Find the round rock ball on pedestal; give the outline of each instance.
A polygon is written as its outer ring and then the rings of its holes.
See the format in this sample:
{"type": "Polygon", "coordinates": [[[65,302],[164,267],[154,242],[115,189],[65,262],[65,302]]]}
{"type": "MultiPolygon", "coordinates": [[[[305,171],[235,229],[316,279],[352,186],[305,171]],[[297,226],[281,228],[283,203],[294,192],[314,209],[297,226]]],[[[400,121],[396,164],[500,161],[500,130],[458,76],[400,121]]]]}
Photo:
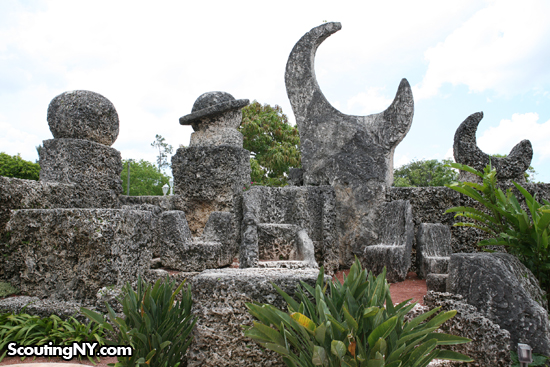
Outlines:
{"type": "Polygon", "coordinates": [[[49,126],[54,138],[69,138],[86,140],[110,146],[116,141],[119,131],[119,120],[118,115],[114,106],[108,99],[97,93],[89,91],[78,90],[74,91],[65,92],[57,96],[51,101],[48,109],[47,118],[49,126]]]}

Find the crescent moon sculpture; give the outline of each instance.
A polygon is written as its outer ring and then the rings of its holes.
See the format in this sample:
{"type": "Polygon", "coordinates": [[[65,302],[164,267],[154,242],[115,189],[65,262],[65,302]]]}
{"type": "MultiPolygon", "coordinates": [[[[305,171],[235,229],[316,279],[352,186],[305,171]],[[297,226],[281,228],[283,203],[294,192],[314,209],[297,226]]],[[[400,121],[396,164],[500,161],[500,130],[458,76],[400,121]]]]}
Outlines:
{"type": "Polygon", "coordinates": [[[321,91],[315,76],[314,65],[316,51],[320,44],[331,35],[341,29],[341,23],[326,23],[309,31],[296,44],[291,52],[286,66],[285,81],[287,91],[300,134],[304,185],[332,185],[335,193],[335,217],[341,264],[351,265],[356,254],[372,270],[374,265],[388,266],[388,279],[398,280],[404,277],[410,264],[412,237],[403,234],[404,246],[370,246],[381,242],[387,227],[393,233],[403,233],[401,223],[391,221],[402,216],[396,215],[391,219],[379,215],[384,206],[386,189],[393,183],[393,151],[410,129],[414,110],[412,91],[406,79],[401,80],[394,101],[384,112],[365,116],[355,116],[343,114],[331,105],[321,91]]]}
{"type": "Polygon", "coordinates": [[[412,92],[406,78],[401,81],[393,103],[383,112],[366,116],[355,116],[343,114],[331,105],[321,91],[315,76],[314,63],[317,48],[328,37],[341,29],[341,23],[326,23],[309,31],[298,41],[291,52],[286,66],[285,81],[288,96],[294,112],[301,139],[302,163],[304,170],[304,184],[318,185],[323,184],[331,184],[337,181],[347,184],[357,183],[362,185],[367,181],[379,181],[390,187],[393,180],[393,153],[395,148],[408,132],[412,122],[414,107],[412,92]]]}
{"type": "MultiPolygon", "coordinates": [[[[506,158],[500,158],[492,157],[480,150],[477,145],[476,134],[478,126],[483,117],[483,112],[477,112],[467,117],[461,124],[455,132],[453,150],[454,157],[456,162],[470,166],[481,172],[490,162],[497,172],[497,178],[500,180],[513,180],[517,182],[525,182],[524,172],[530,167],[533,151],[530,140],[523,140],[514,147],[506,158]]],[[[463,181],[477,179],[466,172],[460,171],[460,180],[463,181]]]]}

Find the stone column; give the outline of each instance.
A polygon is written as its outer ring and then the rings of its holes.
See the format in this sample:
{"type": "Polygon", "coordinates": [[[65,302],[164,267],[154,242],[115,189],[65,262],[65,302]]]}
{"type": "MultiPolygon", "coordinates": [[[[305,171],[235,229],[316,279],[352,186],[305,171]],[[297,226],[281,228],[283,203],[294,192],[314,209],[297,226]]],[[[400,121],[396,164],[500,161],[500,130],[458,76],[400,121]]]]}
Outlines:
{"type": "Polygon", "coordinates": [[[84,208],[112,208],[118,206],[118,197],[122,192],[122,182],[120,178],[122,167],[120,152],[111,147],[119,134],[119,122],[118,115],[112,103],[100,94],[88,91],[71,91],[60,94],[51,101],[48,109],[47,120],[54,139],[45,140],[40,151],[40,181],[66,183],[75,185],[74,206],[84,208]]]}
{"type": "Polygon", "coordinates": [[[243,191],[250,183],[250,151],[243,149],[243,135],[237,130],[243,118],[240,109],[248,104],[249,100],[236,100],[230,94],[223,92],[209,92],[200,96],[194,104],[191,114],[180,118],[180,124],[193,126],[193,132],[189,147],[179,148],[172,158],[172,168],[174,180],[174,204],[177,210],[183,210],[186,214],[187,220],[193,236],[201,235],[211,213],[216,211],[233,213],[233,227],[236,234],[236,240],[240,242],[240,229],[242,218],[242,199],[243,191]]]}

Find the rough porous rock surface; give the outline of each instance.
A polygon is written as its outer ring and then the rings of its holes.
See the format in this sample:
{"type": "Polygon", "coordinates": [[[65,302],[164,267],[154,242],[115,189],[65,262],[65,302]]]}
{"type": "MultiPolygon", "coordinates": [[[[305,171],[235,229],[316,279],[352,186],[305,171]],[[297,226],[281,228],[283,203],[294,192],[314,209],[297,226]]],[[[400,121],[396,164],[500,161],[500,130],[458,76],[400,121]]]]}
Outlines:
{"type": "Polygon", "coordinates": [[[279,259],[279,255],[284,259],[290,259],[291,248],[295,248],[296,236],[292,233],[298,233],[299,229],[304,229],[314,246],[316,260],[318,264],[324,266],[326,274],[330,274],[338,268],[339,263],[338,248],[336,244],[335,196],[333,188],[329,186],[306,186],[300,187],[288,186],[283,188],[267,187],[253,187],[244,193],[243,204],[243,218],[242,241],[240,251],[240,267],[255,267],[258,260],[279,259]],[[285,242],[289,246],[282,246],[285,242]]]}
{"type": "Polygon", "coordinates": [[[19,210],[13,214],[7,229],[12,231],[10,242],[10,252],[6,261],[5,276],[24,293],[30,294],[41,298],[49,298],[57,300],[75,300],[80,302],[95,303],[97,291],[102,287],[116,285],[122,286],[126,282],[134,282],[149,266],[151,254],[147,247],[152,240],[153,229],[151,224],[152,214],[146,211],[103,209],[60,209],[42,210],[19,210]]]}
{"type": "Polygon", "coordinates": [[[244,139],[243,135],[235,129],[231,128],[217,128],[216,130],[210,129],[203,131],[196,131],[191,134],[190,142],[189,146],[211,146],[228,145],[237,147],[242,148],[244,139]]]}
{"type": "MultiPolygon", "coordinates": [[[[467,165],[481,172],[490,163],[496,170],[498,180],[513,180],[519,183],[525,183],[525,178],[524,173],[529,168],[533,154],[532,146],[530,140],[524,140],[517,144],[505,158],[500,158],[492,157],[480,150],[477,145],[476,134],[478,126],[483,116],[482,111],[471,115],[463,121],[455,133],[453,149],[454,157],[456,162],[467,165]]],[[[479,177],[468,172],[460,171],[460,180],[465,181],[472,181],[476,182],[481,181],[479,177]]]]}
{"type": "Polygon", "coordinates": [[[426,276],[426,286],[428,291],[441,292],[446,292],[446,287],[448,276],[448,274],[443,274],[431,273],[426,276]]]}
{"type": "Polygon", "coordinates": [[[412,122],[414,107],[412,92],[408,82],[404,78],[400,83],[396,96],[392,104],[384,112],[366,116],[357,116],[345,115],[333,107],[327,100],[321,91],[315,77],[314,66],[315,53],[320,44],[332,34],[341,29],[341,24],[329,22],[310,30],[297,42],[289,56],[286,68],[285,79],[287,94],[290,100],[300,134],[304,185],[332,185],[336,192],[336,211],[338,238],[343,264],[350,265],[353,261],[353,253],[363,253],[364,247],[376,242],[377,227],[376,208],[384,200],[386,188],[393,183],[393,155],[395,148],[408,132],[412,122]]]}
{"type": "Polygon", "coordinates": [[[447,283],[447,291],[462,295],[465,302],[476,307],[480,313],[510,332],[512,345],[523,343],[530,345],[534,352],[550,356],[550,329],[547,310],[543,306],[543,294],[534,275],[513,255],[501,253],[478,253],[476,254],[452,254],[449,268],[449,277],[447,283]]]}
{"type": "Polygon", "coordinates": [[[411,264],[411,252],[414,234],[414,230],[411,207],[408,201],[400,200],[387,203],[382,203],[379,209],[379,218],[377,239],[375,243],[364,247],[363,253],[356,253],[365,269],[372,271],[376,276],[382,272],[385,266],[387,270],[386,279],[390,282],[404,281],[411,264]]]}
{"type": "Polygon", "coordinates": [[[82,304],[72,301],[57,301],[45,299],[40,299],[37,297],[23,296],[0,299],[0,314],[10,312],[16,314],[23,312],[32,315],[43,317],[48,317],[52,315],[58,316],[62,319],[67,319],[71,316],[82,322],[86,321],[86,318],[80,314],[80,308],[82,304]]]}
{"type": "MultiPolygon", "coordinates": [[[[233,213],[234,227],[236,231],[240,228],[242,217],[242,194],[244,189],[250,182],[250,152],[245,149],[223,145],[214,147],[195,147],[179,148],[172,158],[172,168],[174,180],[174,208],[185,212],[191,233],[195,236],[200,236],[212,212],[217,211],[233,213]]],[[[240,233],[237,233],[236,238],[240,239],[240,233]]]]}
{"type": "Polygon", "coordinates": [[[290,186],[303,186],[303,178],[304,170],[300,168],[290,168],[289,170],[288,177],[287,181],[290,186]]]}
{"type": "MultiPolygon", "coordinates": [[[[454,218],[454,213],[444,214],[447,209],[456,206],[468,206],[483,209],[476,202],[446,187],[393,187],[387,192],[386,201],[403,200],[409,200],[412,206],[413,218],[415,226],[415,233],[418,232],[419,226],[423,223],[440,223],[449,226],[451,231],[451,243],[452,253],[469,253],[483,251],[477,245],[478,242],[486,238],[486,234],[479,230],[469,227],[453,227],[453,224],[462,221],[461,218],[454,218]]],[[[538,184],[526,183],[521,185],[530,193],[536,196],[540,203],[542,199],[550,200],[550,184],[538,184]]],[[[418,271],[416,256],[416,251],[417,245],[415,236],[413,244],[413,253],[411,271],[418,271]]],[[[525,210],[528,210],[522,201],[519,193],[514,187],[513,191],[525,210]]],[[[512,185],[504,184],[500,187],[504,191],[512,185]]],[[[496,247],[495,250],[500,251],[504,251],[503,247],[496,247]]]]}
{"type": "Polygon", "coordinates": [[[259,260],[298,260],[296,256],[297,242],[296,244],[297,238],[296,238],[299,227],[295,225],[289,224],[262,223],[258,225],[258,238],[259,260]]]}
{"type": "MultiPolygon", "coordinates": [[[[162,211],[171,210],[175,210],[173,202],[174,202],[174,195],[164,196],[135,196],[119,195],[118,199],[121,206],[128,205],[144,205],[142,204],[153,205],[159,207],[162,211]]],[[[127,185],[124,181],[123,186],[127,185]]],[[[123,190],[126,190],[125,186],[123,190]]]]}
{"type": "Polygon", "coordinates": [[[69,183],[75,184],[81,202],[77,203],[76,207],[89,208],[113,208],[118,206],[118,197],[122,192],[122,182],[120,175],[122,168],[122,164],[120,152],[108,146],[94,142],[83,140],[66,138],[68,139],[55,139],[45,140],[40,151],[40,181],[48,182],[69,183]]]}
{"type": "Polygon", "coordinates": [[[236,235],[236,228],[234,228],[235,223],[234,223],[232,214],[228,212],[212,212],[204,229],[201,238],[204,241],[219,242],[227,246],[231,247],[230,251],[237,253],[237,248],[235,245],[237,240],[236,235]]]}
{"type": "Polygon", "coordinates": [[[55,138],[61,138],[82,139],[110,146],[116,141],[119,131],[119,122],[118,115],[114,106],[108,99],[97,93],[89,91],[78,90],[74,91],[65,92],[55,97],[50,103],[47,114],[47,118],[50,130],[55,138]]]}
{"type": "Polygon", "coordinates": [[[75,184],[70,184],[50,183],[14,178],[9,178],[0,176],[0,280],[6,279],[5,271],[6,269],[5,262],[8,255],[11,251],[8,244],[11,233],[6,229],[6,225],[11,217],[12,210],[27,208],[38,208],[42,209],[55,208],[67,208],[75,206],[76,202],[81,201],[75,195],[75,184]]]}
{"type": "Polygon", "coordinates": [[[154,253],[157,252],[163,267],[186,272],[193,272],[226,266],[233,262],[236,249],[231,213],[213,212],[202,236],[193,239],[186,220],[185,212],[179,211],[165,211],[158,216],[154,253]]]}
{"type": "Polygon", "coordinates": [[[244,337],[242,325],[252,325],[253,317],[249,314],[245,304],[255,302],[272,304],[279,309],[286,311],[286,304],[273,287],[272,283],[276,284],[292,297],[296,291],[296,286],[301,280],[313,286],[318,276],[318,270],[254,269],[219,269],[205,271],[192,279],[193,304],[193,313],[199,317],[194,333],[195,338],[187,353],[189,367],[198,366],[204,367],[211,366],[221,367],[226,366],[284,366],[282,360],[276,353],[265,350],[250,339],[244,337]]]}
{"type": "Polygon", "coordinates": [[[450,255],[452,251],[450,242],[451,238],[450,228],[444,224],[422,223],[419,227],[416,236],[417,249],[416,250],[418,269],[417,275],[421,278],[426,278],[430,273],[441,274],[446,274],[450,255]]]}
{"type": "Polygon", "coordinates": [[[161,213],[158,218],[157,225],[157,236],[156,240],[158,244],[156,250],[163,266],[171,269],[182,270],[186,268],[188,257],[188,250],[192,242],[192,238],[190,230],[189,230],[184,212],[175,210],[161,213]]]}
{"type": "Polygon", "coordinates": [[[511,340],[509,332],[498,325],[482,314],[473,306],[466,303],[461,296],[450,293],[440,293],[429,291],[424,298],[424,304],[430,309],[441,306],[440,312],[454,310],[458,311],[454,317],[443,324],[440,328],[444,333],[465,337],[471,339],[471,342],[442,348],[452,350],[467,355],[475,361],[470,363],[448,362],[450,366],[458,366],[493,367],[507,367],[511,364],[509,349],[511,340]]]}

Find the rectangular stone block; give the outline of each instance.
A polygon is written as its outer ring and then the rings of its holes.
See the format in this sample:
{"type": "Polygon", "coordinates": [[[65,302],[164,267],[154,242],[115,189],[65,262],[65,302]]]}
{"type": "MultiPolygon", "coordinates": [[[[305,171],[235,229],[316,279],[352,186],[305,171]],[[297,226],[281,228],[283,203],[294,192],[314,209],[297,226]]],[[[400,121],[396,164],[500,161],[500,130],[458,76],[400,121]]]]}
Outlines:
{"type": "Polygon", "coordinates": [[[446,284],[448,276],[448,274],[436,274],[432,273],[427,275],[426,280],[427,290],[429,291],[440,292],[446,292],[446,284]]]}
{"type": "Polygon", "coordinates": [[[11,283],[16,284],[23,293],[41,298],[50,298],[60,300],[75,300],[81,302],[95,302],[96,294],[100,288],[113,285],[120,286],[127,282],[136,282],[138,275],[143,275],[144,270],[149,268],[151,256],[148,246],[152,241],[152,215],[149,211],[105,209],[61,209],[43,210],[19,210],[14,212],[7,228],[11,231],[10,252],[6,262],[11,283]]]}
{"type": "Polygon", "coordinates": [[[122,168],[121,155],[119,151],[109,146],[87,140],[64,138],[44,140],[40,154],[40,181],[48,182],[71,183],[76,184],[76,189],[79,193],[76,207],[85,208],[114,208],[118,206],[118,195],[122,194],[122,182],[120,175],[122,168]]]}

